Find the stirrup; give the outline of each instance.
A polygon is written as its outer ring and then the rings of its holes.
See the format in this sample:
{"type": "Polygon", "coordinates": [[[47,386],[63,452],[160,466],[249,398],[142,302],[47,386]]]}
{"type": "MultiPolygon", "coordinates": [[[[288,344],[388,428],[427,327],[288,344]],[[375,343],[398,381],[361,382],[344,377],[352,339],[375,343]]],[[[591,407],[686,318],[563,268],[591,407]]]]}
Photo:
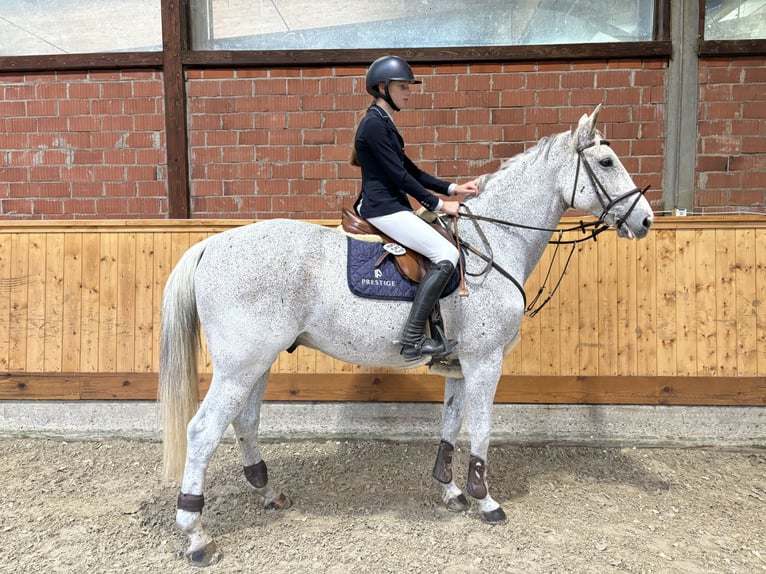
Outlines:
{"type": "Polygon", "coordinates": [[[402,346],[400,353],[407,361],[415,361],[427,356],[438,359],[447,357],[454,349],[457,345],[456,341],[447,339],[437,340],[423,336],[417,343],[405,343],[399,342],[402,346]]]}

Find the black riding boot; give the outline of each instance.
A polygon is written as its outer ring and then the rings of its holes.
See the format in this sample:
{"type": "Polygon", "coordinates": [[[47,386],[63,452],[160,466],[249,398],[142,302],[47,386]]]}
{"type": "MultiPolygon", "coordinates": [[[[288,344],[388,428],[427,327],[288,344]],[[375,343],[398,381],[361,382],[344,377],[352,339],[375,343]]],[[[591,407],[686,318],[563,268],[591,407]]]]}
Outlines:
{"type": "Polygon", "coordinates": [[[447,347],[440,341],[425,337],[425,328],[427,319],[454,271],[454,267],[450,261],[444,260],[432,265],[421,282],[415,295],[411,310],[400,341],[402,345],[401,354],[408,360],[416,360],[424,356],[443,357],[449,354],[454,346],[454,342],[448,342],[447,347]]]}

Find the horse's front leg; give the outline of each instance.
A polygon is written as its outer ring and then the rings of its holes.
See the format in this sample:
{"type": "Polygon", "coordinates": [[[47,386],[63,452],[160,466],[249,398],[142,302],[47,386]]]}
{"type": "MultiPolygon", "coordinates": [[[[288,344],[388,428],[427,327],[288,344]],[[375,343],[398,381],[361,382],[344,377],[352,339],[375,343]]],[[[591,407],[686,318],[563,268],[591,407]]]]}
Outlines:
{"type": "Polygon", "coordinates": [[[258,429],[263,395],[268,381],[268,371],[258,381],[254,386],[246,405],[232,423],[239,445],[243,461],[243,468],[246,479],[255,491],[263,497],[263,507],[273,509],[286,509],[291,505],[290,501],[280,490],[273,487],[269,482],[267,467],[261,456],[258,441],[258,429]]]}
{"type": "Polygon", "coordinates": [[[478,500],[482,518],[490,524],[503,523],[506,519],[506,515],[500,504],[490,496],[487,480],[487,456],[490,438],[492,409],[495,393],[502,369],[502,352],[488,353],[477,361],[465,361],[463,364],[466,398],[468,406],[468,420],[471,439],[471,452],[466,490],[469,495],[478,500]]]}
{"type": "Polygon", "coordinates": [[[449,511],[454,512],[461,512],[466,510],[471,506],[462,491],[455,483],[452,468],[452,459],[455,445],[464,418],[465,408],[465,391],[463,379],[448,378],[445,383],[445,395],[443,411],[443,426],[442,439],[440,443],[432,475],[442,485],[442,499],[449,511]]]}

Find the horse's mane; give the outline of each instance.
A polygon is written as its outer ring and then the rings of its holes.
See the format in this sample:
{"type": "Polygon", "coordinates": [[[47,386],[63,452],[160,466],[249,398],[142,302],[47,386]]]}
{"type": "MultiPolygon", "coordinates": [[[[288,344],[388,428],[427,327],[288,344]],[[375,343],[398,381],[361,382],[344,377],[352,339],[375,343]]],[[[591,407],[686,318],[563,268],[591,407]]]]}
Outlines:
{"type": "MultiPolygon", "coordinates": [[[[480,185],[482,189],[491,181],[513,171],[518,164],[525,167],[533,164],[541,159],[547,161],[551,150],[555,145],[566,139],[570,139],[573,152],[576,145],[576,138],[572,138],[573,131],[569,130],[564,132],[542,138],[532,147],[504,161],[496,172],[483,175],[480,180],[480,185]]],[[[603,138],[602,133],[595,129],[595,135],[597,143],[603,138]]]]}
{"type": "Polygon", "coordinates": [[[572,135],[570,130],[551,136],[546,136],[542,138],[532,147],[504,161],[496,172],[484,175],[481,179],[481,184],[482,188],[487,185],[490,181],[511,172],[519,165],[530,165],[541,159],[547,161],[551,148],[561,140],[572,135]]]}

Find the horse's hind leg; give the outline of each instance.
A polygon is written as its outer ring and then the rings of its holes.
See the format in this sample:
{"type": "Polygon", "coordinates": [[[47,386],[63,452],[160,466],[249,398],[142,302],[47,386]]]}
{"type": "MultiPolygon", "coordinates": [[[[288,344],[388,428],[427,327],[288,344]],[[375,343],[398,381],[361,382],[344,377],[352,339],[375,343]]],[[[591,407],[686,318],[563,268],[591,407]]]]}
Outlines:
{"type": "Polygon", "coordinates": [[[176,514],[176,522],[179,527],[189,538],[189,545],[186,555],[194,566],[206,566],[217,561],[220,555],[212,538],[203,528],[201,517],[204,500],[205,475],[211,458],[218,446],[226,429],[241,409],[250,393],[251,384],[247,379],[225,378],[218,374],[214,374],[210,389],[200,408],[187,427],[187,449],[184,473],[176,514]]]}
{"type": "Polygon", "coordinates": [[[462,491],[455,483],[452,470],[452,457],[457,439],[465,415],[465,391],[462,379],[447,378],[445,385],[445,396],[443,410],[443,428],[442,437],[432,475],[442,486],[442,499],[449,511],[454,512],[466,511],[470,505],[462,491]]]}
{"type": "Polygon", "coordinates": [[[258,441],[258,429],[260,417],[260,412],[263,396],[268,380],[269,373],[267,371],[254,386],[246,405],[232,423],[238,441],[242,456],[244,473],[248,482],[263,498],[264,508],[284,509],[290,507],[290,500],[280,491],[269,484],[267,467],[261,456],[258,441]]]}

